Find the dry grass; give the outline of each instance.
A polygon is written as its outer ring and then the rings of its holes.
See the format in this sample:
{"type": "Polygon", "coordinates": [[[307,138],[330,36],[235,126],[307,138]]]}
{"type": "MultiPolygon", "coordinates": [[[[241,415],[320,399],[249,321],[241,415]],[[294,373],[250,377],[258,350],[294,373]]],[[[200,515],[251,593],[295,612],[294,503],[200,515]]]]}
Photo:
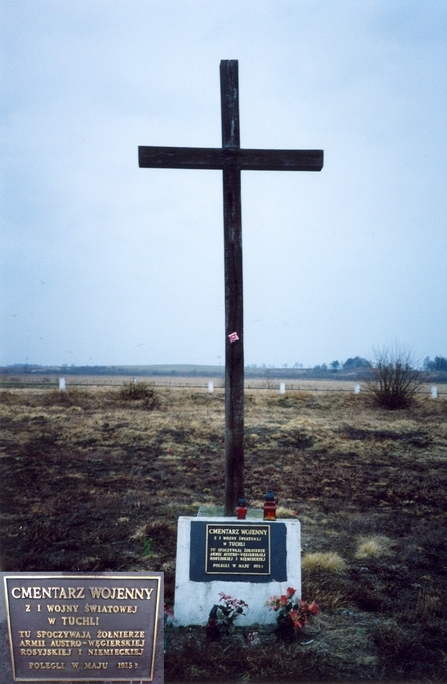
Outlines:
{"type": "Polygon", "coordinates": [[[370,557],[374,558],[378,558],[389,552],[391,541],[390,539],[384,536],[375,536],[371,537],[363,537],[359,539],[357,549],[354,557],[357,559],[365,559],[370,557]]]}
{"type": "Polygon", "coordinates": [[[346,569],[346,562],[338,553],[332,552],[317,552],[313,553],[307,554],[302,558],[301,564],[302,568],[309,571],[317,571],[340,572],[346,569]]]}
{"type": "MultiPolygon", "coordinates": [[[[285,516],[297,513],[302,525],[303,597],[320,603],[321,612],[295,644],[276,643],[274,635],[264,632],[257,647],[249,648],[243,634],[227,643],[206,644],[202,628],[172,631],[166,658],[167,679],[301,679],[318,681],[387,679],[445,681],[447,630],[447,535],[446,531],[447,477],[447,401],[422,399],[411,409],[392,412],[372,408],[364,395],[331,393],[247,391],[246,396],[246,496],[250,506],[261,505],[266,490],[272,486],[285,516]]],[[[222,392],[156,388],[150,399],[122,397],[120,387],[61,392],[49,390],[13,390],[0,393],[1,546],[3,571],[124,571],[153,569],[165,572],[166,602],[172,606],[174,589],[177,516],[195,514],[200,505],[219,505],[223,499],[223,458],[224,404],[222,392]]]]}

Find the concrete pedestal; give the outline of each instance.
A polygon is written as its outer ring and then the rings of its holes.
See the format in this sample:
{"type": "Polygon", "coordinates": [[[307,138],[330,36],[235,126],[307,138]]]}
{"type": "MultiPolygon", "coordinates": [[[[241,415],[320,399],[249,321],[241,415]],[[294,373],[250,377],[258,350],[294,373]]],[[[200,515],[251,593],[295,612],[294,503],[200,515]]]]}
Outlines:
{"type": "Polygon", "coordinates": [[[270,596],[284,594],[288,586],[297,589],[297,597],[301,596],[300,524],[298,520],[280,520],[268,522],[258,518],[239,520],[233,517],[180,517],[178,523],[174,625],[206,625],[210,611],[214,604],[219,604],[219,591],[246,602],[249,607],[246,615],[238,617],[237,626],[275,623],[276,615],[264,605],[270,596]]]}

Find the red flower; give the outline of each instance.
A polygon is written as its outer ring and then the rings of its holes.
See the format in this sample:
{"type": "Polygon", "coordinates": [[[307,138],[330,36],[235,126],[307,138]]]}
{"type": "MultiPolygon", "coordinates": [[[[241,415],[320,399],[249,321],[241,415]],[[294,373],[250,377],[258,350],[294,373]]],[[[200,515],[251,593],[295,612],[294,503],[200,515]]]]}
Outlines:
{"type": "Polygon", "coordinates": [[[314,600],[309,607],[310,614],[317,615],[319,611],[319,608],[317,604],[316,604],[314,600]]]}
{"type": "Polygon", "coordinates": [[[288,598],[292,598],[296,592],[296,589],[292,588],[293,587],[288,587],[286,591],[286,594],[288,598]]]}
{"type": "Polygon", "coordinates": [[[281,595],[280,600],[281,605],[286,605],[288,601],[288,599],[286,595],[281,595]]]}
{"type": "Polygon", "coordinates": [[[293,623],[295,629],[301,629],[303,626],[302,622],[302,618],[299,614],[297,609],[290,611],[290,617],[293,623]]]}

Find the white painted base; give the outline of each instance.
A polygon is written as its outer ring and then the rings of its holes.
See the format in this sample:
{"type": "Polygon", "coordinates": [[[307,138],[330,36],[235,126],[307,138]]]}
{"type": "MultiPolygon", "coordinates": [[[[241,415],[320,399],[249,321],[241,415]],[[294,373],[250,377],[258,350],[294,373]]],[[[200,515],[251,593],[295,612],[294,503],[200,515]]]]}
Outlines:
{"type": "MultiPolygon", "coordinates": [[[[288,586],[297,589],[297,597],[301,597],[301,557],[300,524],[299,520],[288,520],[282,519],[276,522],[286,524],[286,558],[287,580],[283,582],[254,583],[243,581],[237,581],[237,576],[227,581],[209,581],[204,582],[190,581],[190,530],[192,521],[197,521],[198,517],[180,517],[178,521],[175,598],[174,607],[174,624],[178,626],[195,625],[206,625],[210,611],[214,604],[219,604],[219,592],[223,591],[238,599],[244,600],[250,608],[245,610],[246,615],[237,617],[237,626],[244,626],[275,623],[276,614],[264,606],[269,596],[284,594],[288,586]]],[[[220,517],[199,517],[200,521],[212,523],[236,523],[236,518],[220,517]]],[[[246,522],[256,522],[247,518],[246,522]]]]}

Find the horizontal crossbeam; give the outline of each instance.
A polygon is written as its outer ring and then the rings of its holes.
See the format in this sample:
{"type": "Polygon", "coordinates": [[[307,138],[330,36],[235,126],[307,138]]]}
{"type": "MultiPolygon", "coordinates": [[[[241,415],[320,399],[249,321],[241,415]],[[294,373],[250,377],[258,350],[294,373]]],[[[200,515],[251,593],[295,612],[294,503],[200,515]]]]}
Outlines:
{"type": "Polygon", "coordinates": [[[139,146],[139,167],[144,168],[212,169],[222,169],[228,166],[241,170],[290,171],[320,171],[323,166],[323,150],[277,150],[255,149],[225,148],[158,147],[153,146],[139,146]]]}

